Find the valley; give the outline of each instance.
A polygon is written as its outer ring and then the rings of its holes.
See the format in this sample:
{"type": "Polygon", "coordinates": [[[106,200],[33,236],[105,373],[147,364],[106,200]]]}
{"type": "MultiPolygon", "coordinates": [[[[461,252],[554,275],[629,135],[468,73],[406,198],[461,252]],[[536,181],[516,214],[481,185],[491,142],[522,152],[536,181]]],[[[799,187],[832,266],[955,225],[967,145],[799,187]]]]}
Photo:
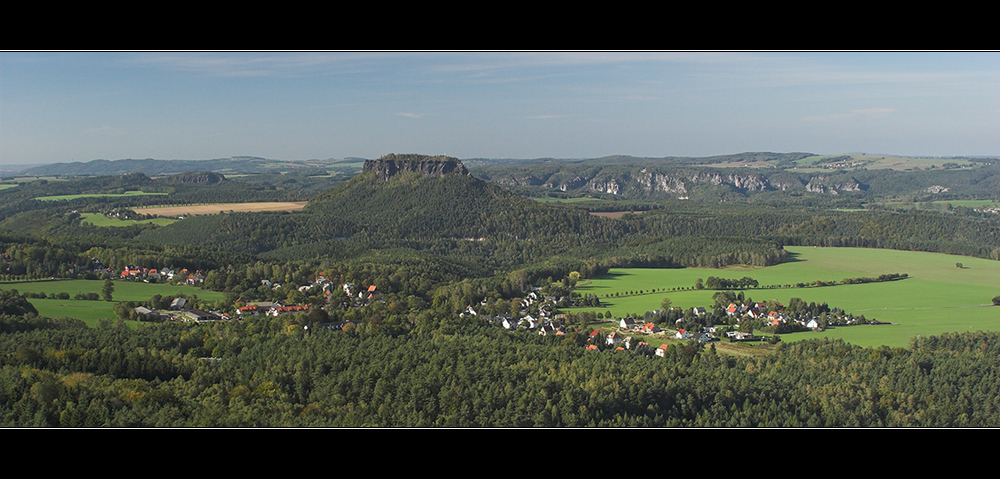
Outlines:
{"type": "Polygon", "coordinates": [[[444,156],[390,154],[377,160],[294,163],[243,157],[212,162],[213,171],[177,173],[157,161],[95,162],[95,176],[80,176],[88,165],[74,164],[71,174],[51,168],[37,170],[56,179],[7,181],[0,191],[0,277],[3,374],[0,421],[7,426],[299,426],[514,427],[659,426],[940,426],[1000,424],[1000,407],[982,386],[968,386],[964,396],[945,393],[957,379],[993,366],[1000,329],[1000,217],[988,210],[1000,189],[1000,164],[990,159],[917,159],[800,153],[747,153],[709,158],[603,158],[584,160],[463,161],[444,156]]]}

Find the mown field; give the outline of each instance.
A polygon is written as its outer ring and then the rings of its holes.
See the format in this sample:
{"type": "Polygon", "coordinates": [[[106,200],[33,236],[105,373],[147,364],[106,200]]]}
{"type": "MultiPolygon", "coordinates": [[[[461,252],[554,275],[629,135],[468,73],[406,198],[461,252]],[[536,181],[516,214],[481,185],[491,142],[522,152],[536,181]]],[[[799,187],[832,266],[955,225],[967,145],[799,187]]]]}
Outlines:
{"type": "MultiPolygon", "coordinates": [[[[216,300],[223,299],[224,295],[217,292],[202,290],[192,286],[164,284],[156,284],[128,281],[114,281],[113,302],[66,299],[50,299],[28,298],[29,302],[35,306],[41,316],[52,317],[71,317],[83,320],[92,326],[101,318],[114,319],[113,305],[119,301],[131,301],[146,302],[154,295],[168,296],[182,293],[188,296],[196,295],[199,299],[216,300]]],[[[42,292],[47,294],[67,292],[71,298],[80,293],[100,293],[103,281],[97,280],[48,280],[40,281],[0,282],[0,290],[16,290],[20,293],[37,293],[42,292]]]]}
{"type": "Polygon", "coordinates": [[[945,212],[950,212],[952,208],[958,207],[975,208],[1000,208],[1000,201],[986,200],[936,200],[932,202],[905,202],[895,201],[882,203],[884,207],[895,209],[907,209],[930,210],[945,212]]]}
{"type": "Polygon", "coordinates": [[[106,197],[124,197],[146,195],[167,195],[167,193],[148,193],[140,191],[128,191],[121,194],[85,194],[63,195],[36,197],[35,200],[47,201],[70,200],[81,198],[106,197]]]}
{"type": "Polygon", "coordinates": [[[744,294],[756,301],[776,300],[786,304],[793,297],[841,308],[851,313],[892,323],[888,325],[832,328],[822,332],[797,333],[781,336],[785,341],[826,336],[837,338],[863,346],[884,345],[906,347],[913,336],[963,331],[1000,330],[1000,307],[992,306],[991,299],[1000,293],[1000,262],[976,258],[931,253],[855,248],[787,247],[794,261],[766,268],[734,267],[723,269],[614,269],[606,276],[595,279],[577,288],[581,294],[595,293],[608,308],[582,308],[577,311],[610,311],[617,317],[659,309],[663,297],[670,297],[673,306],[687,308],[698,306],[711,307],[714,290],[690,290],[698,278],[706,279],[710,276],[737,279],[747,276],[757,279],[761,286],[780,285],[775,289],[748,289],[744,294]],[[845,278],[877,276],[888,273],[908,273],[908,279],[892,282],[805,288],[783,287],[818,280],[839,281],[845,278]]]}
{"type": "Polygon", "coordinates": [[[103,227],[121,227],[139,224],[153,224],[161,226],[168,225],[178,220],[165,218],[157,218],[145,220],[124,220],[116,218],[110,218],[102,214],[96,213],[81,213],[82,222],[103,227]]]}
{"type": "Polygon", "coordinates": [[[163,206],[139,208],[133,210],[142,214],[152,214],[164,217],[217,214],[231,212],[257,212],[280,211],[295,211],[303,209],[307,202],[254,202],[250,203],[226,203],[191,205],[163,206]]]}
{"type": "MultiPolygon", "coordinates": [[[[973,167],[979,164],[964,158],[941,158],[919,157],[909,157],[889,155],[857,154],[849,155],[843,155],[851,158],[850,162],[864,162],[867,169],[889,169],[900,170],[941,168],[948,164],[957,165],[961,167],[973,167]]],[[[813,167],[831,157],[831,155],[820,155],[808,157],[795,162],[800,169],[813,167]]]]}

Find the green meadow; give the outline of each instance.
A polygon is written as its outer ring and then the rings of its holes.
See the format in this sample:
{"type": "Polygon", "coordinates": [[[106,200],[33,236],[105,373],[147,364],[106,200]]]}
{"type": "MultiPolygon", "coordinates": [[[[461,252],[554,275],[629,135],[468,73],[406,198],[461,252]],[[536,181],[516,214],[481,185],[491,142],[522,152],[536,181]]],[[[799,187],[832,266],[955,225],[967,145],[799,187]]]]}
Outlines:
{"type": "MultiPolygon", "coordinates": [[[[83,320],[92,326],[101,318],[111,319],[115,317],[113,310],[114,302],[66,299],[50,299],[28,298],[38,311],[40,316],[51,317],[70,317],[83,320]]],[[[166,296],[182,293],[189,296],[196,295],[200,299],[215,301],[224,298],[224,294],[184,285],[157,284],[129,281],[114,281],[115,289],[113,295],[113,301],[129,301],[146,302],[155,294],[166,296]]],[[[55,280],[7,282],[0,283],[0,290],[16,290],[20,293],[44,293],[49,294],[65,292],[74,297],[79,293],[100,293],[103,281],[99,280],[55,280]]]]}
{"type": "Polygon", "coordinates": [[[711,307],[713,290],[693,290],[696,279],[711,276],[733,279],[749,276],[757,280],[762,287],[743,291],[746,296],[756,301],[776,300],[785,304],[794,296],[807,302],[826,303],[854,314],[891,323],[887,325],[831,328],[823,332],[808,332],[783,335],[785,341],[828,336],[863,346],[883,345],[906,347],[912,337],[961,331],[1000,330],[1000,307],[992,306],[991,299],[1000,293],[1000,262],[983,259],[932,253],[856,248],[787,247],[792,260],[779,265],[761,268],[733,267],[722,269],[613,269],[606,275],[581,284],[576,290],[582,294],[596,294],[607,308],[580,308],[575,311],[610,311],[617,317],[659,309],[663,297],[669,297],[676,308],[711,307]],[[819,280],[840,282],[843,278],[876,276],[889,273],[908,273],[908,279],[890,282],[798,288],[791,285],[819,280]]]}
{"type": "Polygon", "coordinates": [[[52,318],[69,317],[82,320],[92,327],[101,319],[115,319],[115,314],[113,308],[115,303],[102,301],[71,300],[59,299],[46,299],[30,298],[29,302],[38,310],[39,316],[52,318]]]}
{"type": "Polygon", "coordinates": [[[64,195],[37,197],[34,199],[44,201],[48,201],[69,200],[81,198],[104,197],[123,197],[143,195],[167,195],[167,193],[148,193],[140,191],[128,191],[121,194],[86,194],[64,195]]]}
{"type": "MultiPolygon", "coordinates": [[[[199,289],[193,286],[158,283],[146,283],[138,281],[114,281],[115,287],[113,297],[114,301],[147,301],[151,296],[158,294],[165,296],[180,293],[188,295],[196,295],[201,299],[213,300],[224,299],[223,293],[199,289]]],[[[54,279],[56,280],[0,282],[0,289],[15,289],[22,293],[29,292],[35,293],[42,292],[47,294],[65,292],[73,296],[79,293],[100,293],[103,281],[99,280],[86,280],[54,279]]]]}
{"type": "Polygon", "coordinates": [[[559,198],[546,197],[533,197],[532,199],[541,203],[565,203],[570,204],[577,203],[600,202],[604,202],[608,201],[599,198],[587,197],[559,198]]]}
{"type": "Polygon", "coordinates": [[[179,220],[168,218],[158,218],[143,220],[124,220],[116,218],[110,218],[102,214],[96,213],[82,213],[81,218],[84,223],[88,223],[95,226],[108,227],[121,227],[139,224],[152,224],[162,226],[168,225],[179,220]]]}
{"type": "Polygon", "coordinates": [[[992,200],[936,200],[932,202],[885,202],[883,206],[896,209],[908,209],[929,210],[949,212],[951,208],[957,207],[976,208],[1000,208],[1000,202],[992,200]]]}

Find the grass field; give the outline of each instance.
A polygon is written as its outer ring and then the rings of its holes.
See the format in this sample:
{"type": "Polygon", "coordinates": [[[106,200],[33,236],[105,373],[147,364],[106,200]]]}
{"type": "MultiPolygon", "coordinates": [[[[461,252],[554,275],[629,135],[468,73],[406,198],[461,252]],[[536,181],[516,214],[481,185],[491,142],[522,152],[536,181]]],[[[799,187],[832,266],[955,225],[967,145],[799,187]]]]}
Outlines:
{"type": "Polygon", "coordinates": [[[52,318],[69,317],[82,320],[92,327],[101,319],[115,319],[115,314],[113,308],[115,303],[102,301],[46,299],[30,298],[29,302],[38,310],[40,316],[52,318]]]}
{"type": "Polygon", "coordinates": [[[95,226],[110,227],[121,227],[139,224],[153,224],[163,226],[176,222],[177,220],[165,218],[157,218],[145,220],[123,220],[116,218],[110,218],[102,214],[96,213],[82,213],[81,218],[84,223],[88,223],[95,226]]]}
{"type": "MultiPolygon", "coordinates": [[[[28,298],[28,301],[35,306],[41,316],[52,317],[70,317],[83,320],[92,326],[101,318],[114,319],[113,302],[67,299],[69,300],[28,298]]],[[[147,301],[155,294],[166,296],[181,293],[189,296],[197,295],[199,299],[216,300],[225,298],[222,293],[198,289],[192,286],[185,286],[165,284],[155,284],[127,281],[115,281],[114,301],[147,301]]],[[[42,292],[47,294],[66,292],[72,297],[79,293],[100,293],[104,281],[96,280],[45,280],[39,281],[0,282],[0,290],[16,290],[20,293],[37,293],[42,292]]]]}
{"type": "MultiPolygon", "coordinates": [[[[117,301],[146,301],[156,293],[165,296],[180,293],[191,295],[197,295],[200,299],[217,300],[225,297],[222,293],[199,289],[193,286],[158,283],[146,283],[134,281],[114,281],[115,288],[113,298],[117,301]]],[[[53,280],[5,282],[0,282],[0,289],[8,290],[15,289],[22,293],[29,292],[35,293],[42,292],[47,294],[65,292],[73,296],[79,293],[100,293],[103,281],[99,280],[82,280],[57,279],[53,280]]]]}
{"type": "Polygon", "coordinates": [[[105,197],[122,197],[146,195],[167,195],[167,193],[148,193],[140,191],[128,191],[121,194],[86,194],[66,195],[46,196],[33,198],[37,200],[47,201],[70,200],[80,198],[105,197]]]}
{"type": "Polygon", "coordinates": [[[609,218],[620,218],[626,214],[641,214],[645,211],[618,211],[616,212],[590,212],[591,215],[609,218]]]}
{"type": "Polygon", "coordinates": [[[936,200],[932,202],[909,202],[889,201],[884,203],[884,206],[895,209],[907,209],[930,210],[945,212],[950,212],[949,207],[986,208],[1000,208],[1000,201],[986,200],[936,200]]]}
{"type": "Polygon", "coordinates": [[[538,202],[545,203],[566,203],[570,204],[577,203],[595,202],[599,202],[608,201],[599,198],[585,197],[564,198],[542,197],[536,197],[532,199],[538,202]]]}
{"type": "Polygon", "coordinates": [[[142,214],[152,214],[165,217],[217,214],[231,212],[257,212],[280,211],[295,211],[303,209],[307,202],[255,202],[251,203],[227,203],[192,205],[164,206],[137,208],[133,210],[142,214]]]}
{"type": "Polygon", "coordinates": [[[930,158],[864,154],[852,154],[848,155],[830,155],[812,156],[796,161],[799,169],[814,167],[821,170],[823,165],[816,165],[824,160],[836,156],[847,156],[851,158],[850,162],[864,162],[867,169],[887,169],[902,170],[917,169],[942,168],[946,164],[952,164],[961,167],[974,167],[982,164],[962,158],[930,158]]]}
{"type": "Polygon", "coordinates": [[[697,278],[712,276],[736,279],[749,276],[758,280],[761,285],[782,285],[819,280],[836,281],[849,277],[877,276],[884,273],[907,273],[909,278],[899,281],[811,288],[749,289],[744,294],[756,301],[777,300],[786,304],[792,296],[808,302],[826,303],[853,313],[893,324],[889,325],[832,328],[822,332],[797,333],[783,336],[785,341],[824,336],[834,337],[863,346],[885,345],[906,347],[913,336],[955,331],[1000,330],[1000,307],[991,306],[991,299],[1000,293],[1000,262],[976,258],[931,253],[855,248],[786,247],[794,260],[783,264],[765,268],[735,267],[723,269],[614,269],[606,276],[595,279],[576,288],[582,294],[595,293],[608,308],[582,308],[577,311],[610,311],[617,317],[659,309],[662,298],[668,296],[676,307],[711,306],[714,291],[706,290],[669,291],[673,288],[691,288],[697,278]],[[645,293],[654,288],[657,292],[630,296],[604,297],[642,289],[645,293]]]}

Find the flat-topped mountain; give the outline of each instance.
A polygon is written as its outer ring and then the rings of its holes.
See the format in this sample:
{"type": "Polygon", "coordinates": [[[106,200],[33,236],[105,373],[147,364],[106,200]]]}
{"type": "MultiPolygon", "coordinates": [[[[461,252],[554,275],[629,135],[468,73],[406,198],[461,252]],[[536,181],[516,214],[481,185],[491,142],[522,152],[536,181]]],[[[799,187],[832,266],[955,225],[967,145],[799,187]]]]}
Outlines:
{"type": "Polygon", "coordinates": [[[411,154],[400,155],[390,154],[376,160],[365,160],[363,172],[372,171],[384,182],[397,173],[406,171],[415,172],[423,176],[431,176],[440,177],[446,175],[458,175],[469,176],[469,172],[459,159],[443,156],[431,156],[411,154]]]}

